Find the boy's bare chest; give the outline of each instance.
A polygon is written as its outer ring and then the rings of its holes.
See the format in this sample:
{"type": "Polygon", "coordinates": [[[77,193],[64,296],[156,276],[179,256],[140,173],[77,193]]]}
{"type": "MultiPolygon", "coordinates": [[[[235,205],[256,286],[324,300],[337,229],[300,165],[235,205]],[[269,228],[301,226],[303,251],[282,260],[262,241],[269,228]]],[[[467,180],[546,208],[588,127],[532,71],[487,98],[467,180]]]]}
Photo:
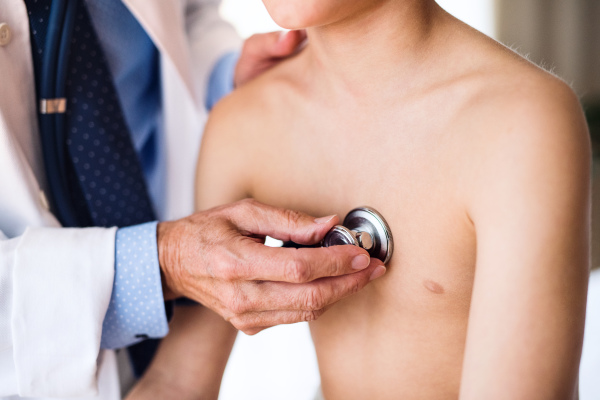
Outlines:
{"type": "Polygon", "coordinates": [[[419,126],[409,119],[401,127],[396,120],[393,126],[380,121],[367,124],[364,118],[350,118],[345,121],[312,121],[305,124],[292,124],[262,160],[262,172],[254,184],[254,197],[260,201],[300,210],[316,216],[336,214],[343,218],[351,208],[363,205],[373,207],[382,213],[390,225],[394,236],[395,253],[390,263],[387,276],[366,291],[385,295],[389,300],[406,301],[402,297],[427,300],[420,305],[446,307],[451,303],[463,310],[468,309],[475,264],[475,242],[474,231],[466,212],[464,201],[465,190],[462,176],[464,167],[456,152],[458,144],[453,142],[448,132],[428,131],[424,125],[419,126]],[[439,303],[440,298],[453,301],[439,303]]]}

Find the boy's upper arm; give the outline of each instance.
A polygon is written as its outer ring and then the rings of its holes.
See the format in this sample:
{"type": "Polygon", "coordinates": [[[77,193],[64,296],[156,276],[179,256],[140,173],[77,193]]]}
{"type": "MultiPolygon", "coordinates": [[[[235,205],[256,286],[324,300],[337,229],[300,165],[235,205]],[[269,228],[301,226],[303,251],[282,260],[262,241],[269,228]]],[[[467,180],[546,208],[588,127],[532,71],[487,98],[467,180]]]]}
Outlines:
{"type": "Polygon", "coordinates": [[[248,115],[243,106],[243,97],[235,94],[225,98],[215,106],[206,125],[197,166],[195,210],[203,210],[242,199],[248,197],[251,173],[250,168],[249,157],[252,153],[252,142],[249,133],[244,131],[243,122],[248,115]]]}
{"type": "Polygon", "coordinates": [[[559,85],[547,94],[540,94],[497,110],[503,121],[487,126],[491,130],[482,147],[478,164],[475,168],[469,213],[475,227],[477,239],[477,266],[471,306],[461,389],[461,399],[566,399],[572,395],[577,374],[582,341],[589,266],[589,201],[590,159],[587,129],[577,101],[569,90],[559,85]]]}

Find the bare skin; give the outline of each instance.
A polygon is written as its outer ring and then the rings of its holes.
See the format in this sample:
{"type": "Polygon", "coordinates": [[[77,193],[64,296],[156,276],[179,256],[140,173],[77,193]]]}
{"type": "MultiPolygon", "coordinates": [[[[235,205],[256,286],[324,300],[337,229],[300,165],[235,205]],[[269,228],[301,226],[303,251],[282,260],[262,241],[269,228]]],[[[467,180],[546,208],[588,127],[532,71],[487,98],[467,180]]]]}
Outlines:
{"type": "MultiPolygon", "coordinates": [[[[236,328],[253,334],[274,325],[297,322],[322,314],[327,306],[365,286],[369,281],[383,275],[386,271],[379,259],[370,259],[366,251],[358,248],[307,249],[300,251],[265,248],[258,238],[268,235],[284,240],[291,240],[305,244],[318,243],[330,228],[339,222],[337,216],[316,218],[296,211],[273,207],[247,200],[209,210],[204,209],[190,216],[174,221],[160,222],[157,229],[157,244],[164,298],[169,299],[185,296],[203,304],[233,323],[236,328]],[[322,277],[336,277],[313,282],[322,277]]],[[[304,31],[291,31],[286,33],[276,32],[255,35],[245,41],[234,75],[235,85],[243,85],[283,60],[297,53],[306,36],[304,31]]]]}
{"type": "Polygon", "coordinates": [[[228,355],[234,343],[236,330],[229,324],[223,323],[223,319],[206,307],[192,307],[180,308],[170,324],[169,340],[163,341],[158,359],[147,372],[140,381],[128,395],[127,399],[217,399],[221,380],[227,361],[228,355]],[[194,341],[193,346],[189,346],[189,332],[194,332],[197,338],[209,338],[206,340],[194,341]],[[220,351],[213,351],[216,347],[220,351]],[[197,360],[204,360],[200,364],[197,360]],[[174,364],[178,368],[171,368],[174,364]]]}
{"type": "MultiPolygon", "coordinates": [[[[219,104],[213,113],[204,140],[198,170],[198,209],[204,209],[246,197],[316,215],[343,214],[358,205],[370,205],[385,215],[395,237],[395,252],[385,276],[354,295],[343,299],[311,325],[326,399],[574,399],[582,342],[589,267],[590,151],[586,125],[576,97],[564,83],[445,13],[431,0],[346,0],[341,9],[337,1],[270,0],[265,3],[275,20],[286,28],[308,27],[309,46],[302,53],[265,74],[219,104]]],[[[178,337],[192,348],[200,339],[191,329],[178,337]]],[[[229,347],[215,348],[215,352],[228,353],[229,347]]]]}
{"type": "MultiPolygon", "coordinates": [[[[291,249],[266,249],[259,238],[267,235],[306,244],[316,244],[340,219],[335,215],[317,218],[296,211],[269,206],[250,200],[245,200],[208,210],[204,209],[188,217],[158,224],[157,233],[158,256],[165,300],[184,296],[196,300],[211,310],[189,310],[185,313],[177,312],[172,325],[175,331],[164,344],[152,368],[129,394],[127,399],[164,398],[168,395],[181,400],[187,394],[193,398],[199,393],[209,397],[218,395],[218,386],[233,339],[228,333],[235,332],[234,328],[216,316],[215,312],[228,320],[237,328],[251,334],[275,325],[315,319],[323,313],[330,305],[359,290],[371,281],[383,275],[386,270],[381,261],[369,258],[367,251],[357,248],[306,249],[302,251],[291,249]],[[196,344],[193,336],[182,334],[188,331],[205,337],[202,346],[194,347],[195,351],[186,351],[186,340],[196,344]],[[187,365],[184,372],[163,367],[177,361],[176,354],[182,351],[186,353],[189,363],[177,362],[179,369],[187,365]],[[208,373],[204,364],[192,369],[197,359],[210,361],[210,373],[203,379],[197,379],[196,372],[208,373]],[[207,354],[215,349],[224,354],[207,354]]],[[[234,83],[239,87],[298,51],[306,36],[304,31],[291,31],[286,33],[277,32],[255,35],[245,41],[234,75],[234,83]]]]}

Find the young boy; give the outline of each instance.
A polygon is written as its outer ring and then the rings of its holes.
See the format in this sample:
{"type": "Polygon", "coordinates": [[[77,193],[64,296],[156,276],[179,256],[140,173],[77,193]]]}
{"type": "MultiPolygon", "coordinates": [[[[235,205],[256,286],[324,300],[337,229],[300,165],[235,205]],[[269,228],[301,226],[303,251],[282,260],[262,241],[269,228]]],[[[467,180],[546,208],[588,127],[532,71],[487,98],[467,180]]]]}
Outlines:
{"type": "MultiPolygon", "coordinates": [[[[316,215],[344,214],[358,205],[368,205],[380,211],[390,224],[395,240],[395,251],[386,275],[358,293],[340,302],[311,324],[326,399],[567,399],[575,397],[584,323],[588,272],[590,151],[586,124],[576,97],[566,84],[444,12],[433,0],[263,0],[273,19],[286,29],[307,28],[309,44],[303,52],[237,91],[215,108],[206,131],[198,169],[197,208],[204,209],[247,197],[316,215]]],[[[197,395],[215,396],[235,332],[222,321],[219,332],[198,334],[209,310],[187,310],[175,318],[189,322],[173,328],[152,369],[156,384],[169,380],[173,386],[188,387],[197,395]],[[209,347],[211,356],[191,358],[185,354],[200,346],[209,347]],[[196,383],[177,381],[182,376],[196,377],[196,383]],[[203,379],[213,373],[218,379],[203,379]]]]}

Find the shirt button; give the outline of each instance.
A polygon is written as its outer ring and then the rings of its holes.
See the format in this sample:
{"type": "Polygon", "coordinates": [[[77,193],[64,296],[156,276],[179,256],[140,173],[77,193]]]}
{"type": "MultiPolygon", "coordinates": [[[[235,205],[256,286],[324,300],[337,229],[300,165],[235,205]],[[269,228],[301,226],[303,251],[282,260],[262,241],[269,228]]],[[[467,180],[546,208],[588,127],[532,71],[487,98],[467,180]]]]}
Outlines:
{"type": "Polygon", "coordinates": [[[9,26],[5,23],[0,23],[0,46],[4,46],[8,44],[10,42],[11,38],[11,31],[9,26]]]}

